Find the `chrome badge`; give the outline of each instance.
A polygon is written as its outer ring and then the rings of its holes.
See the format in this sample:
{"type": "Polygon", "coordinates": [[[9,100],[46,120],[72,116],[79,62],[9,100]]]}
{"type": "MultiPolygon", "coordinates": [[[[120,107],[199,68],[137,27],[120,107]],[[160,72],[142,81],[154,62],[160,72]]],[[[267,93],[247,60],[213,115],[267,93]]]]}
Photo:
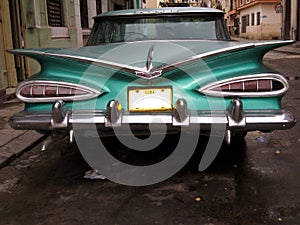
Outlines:
{"type": "Polygon", "coordinates": [[[153,71],[147,71],[143,72],[141,71],[137,71],[135,72],[137,76],[141,77],[142,78],[150,79],[155,78],[159,76],[161,76],[162,72],[162,70],[155,70],[153,71]]]}
{"type": "Polygon", "coordinates": [[[161,76],[162,72],[162,70],[155,70],[153,67],[152,60],[153,62],[153,55],[154,45],[152,45],[149,49],[146,63],[146,67],[143,70],[139,71],[135,71],[136,75],[142,78],[150,79],[155,78],[161,76]]]}

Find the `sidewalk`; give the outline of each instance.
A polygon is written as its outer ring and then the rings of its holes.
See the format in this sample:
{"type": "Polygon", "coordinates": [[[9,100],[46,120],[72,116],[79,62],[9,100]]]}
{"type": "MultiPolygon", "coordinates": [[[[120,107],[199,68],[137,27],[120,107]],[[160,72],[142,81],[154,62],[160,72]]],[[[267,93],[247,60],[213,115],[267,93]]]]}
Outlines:
{"type": "MultiPolygon", "coordinates": [[[[300,54],[300,41],[296,41],[296,42],[290,45],[289,45],[275,49],[274,51],[277,51],[286,53],[295,54],[300,54]]],[[[268,42],[272,42],[272,40],[253,40],[237,37],[239,36],[232,36],[231,38],[234,40],[241,42],[251,43],[268,42]]],[[[279,39],[278,41],[280,41],[279,39]]]]}
{"type": "Polygon", "coordinates": [[[300,55],[300,41],[298,41],[290,45],[278,48],[273,51],[278,51],[287,53],[300,55]]]}
{"type": "Polygon", "coordinates": [[[35,144],[40,142],[44,137],[44,135],[40,134],[35,131],[21,130],[15,130],[10,127],[8,123],[9,118],[14,114],[18,112],[23,110],[24,106],[18,99],[12,99],[14,100],[7,101],[1,104],[0,105],[0,168],[6,165],[12,160],[23,153],[35,144]]]}
{"type": "Polygon", "coordinates": [[[7,101],[9,101],[13,99],[15,99],[15,88],[8,88],[6,89],[1,89],[0,92],[0,105],[7,101]]]}

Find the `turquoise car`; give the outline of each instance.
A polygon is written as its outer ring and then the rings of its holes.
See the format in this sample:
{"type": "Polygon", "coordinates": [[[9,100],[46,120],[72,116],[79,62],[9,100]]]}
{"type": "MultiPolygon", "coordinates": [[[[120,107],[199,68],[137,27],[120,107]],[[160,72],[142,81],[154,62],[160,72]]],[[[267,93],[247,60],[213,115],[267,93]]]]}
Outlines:
{"type": "Polygon", "coordinates": [[[215,9],[186,7],[187,8],[167,8],[124,10],[104,13],[94,17],[95,22],[86,46],[74,49],[14,49],[11,53],[29,57],[38,61],[41,66],[41,71],[20,84],[16,90],[17,97],[25,103],[25,109],[12,117],[10,121],[11,126],[16,129],[32,129],[41,132],[66,132],[72,141],[75,129],[88,130],[91,125],[97,128],[99,136],[130,135],[145,135],[150,131],[160,133],[162,129],[169,133],[175,133],[183,129],[192,134],[196,128],[208,134],[213,127],[221,127],[225,130],[221,135],[228,144],[232,138],[245,135],[249,131],[257,130],[267,132],[279,129],[288,129],[293,127],[296,121],[292,113],[282,108],[281,99],[288,90],[289,84],[283,76],[265,66],[261,60],[268,51],[292,43],[292,41],[280,41],[249,43],[241,43],[230,39],[224,20],[224,12],[215,9]]]}

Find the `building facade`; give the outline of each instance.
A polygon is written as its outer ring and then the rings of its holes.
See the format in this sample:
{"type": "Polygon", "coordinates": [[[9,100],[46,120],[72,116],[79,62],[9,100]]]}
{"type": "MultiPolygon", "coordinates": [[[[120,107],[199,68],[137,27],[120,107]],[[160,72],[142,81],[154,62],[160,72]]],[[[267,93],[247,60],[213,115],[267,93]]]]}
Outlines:
{"type": "Polygon", "coordinates": [[[300,0],[146,0],[146,8],[181,6],[197,6],[217,8],[225,12],[225,17],[229,30],[232,35],[238,35],[245,38],[252,39],[287,39],[300,40],[300,0]]]}
{"type": "Polygon", "coordinates": [[[281,0],[230,0],[230,9],[227,14],[228,20],[228,25],[230,29],[231,34],[250,39],[281,39],[282,21],[282,9],[281,0]]]}
{"type": "MultiPolygon", "coordinates": [[[[10,18],[9,2],[8,0],[6,1],[0,1],[0,90],[2,90],[6,87],[13,86],[17,85],[17,72],[16,70],[14,56],[11,55],[6,52],[6,49],[10,49],[13,48],[12,30],[12,26],[10,18]]],[[[0,92],[3,93],[2,91],[0,92]]]]}
{"type": "Polygon", "coordinates": [[[217,8],[222,10],[222,6],[224,2],[225,3],[226,0],[146,0],[146,7],[148,8],[167,7],[208,7],[217,8]]]}
{"type": "Polygon", "coordinates": [[[229,7],[229,9],[226,14],[227,22],[231,35],[238,35],[245,38],[252,39],[288,39],[299,40],[300,36],[300,0],[226,0],[229,7]]]}
{"type": "Polygon", "coordinates": [[[24,48],[57,48],[79,47],[84,45],[90,33],[90,30],[93,25],[93,17],[100,13],[114,10],[132,8],[139,8],[142,4],[142,0],[0,0],[0,90],[10,87],[15,87],[19,83],[40,70],[38,63],[20,56],[15,56],[6,52],[7,49],[24,48]]]}

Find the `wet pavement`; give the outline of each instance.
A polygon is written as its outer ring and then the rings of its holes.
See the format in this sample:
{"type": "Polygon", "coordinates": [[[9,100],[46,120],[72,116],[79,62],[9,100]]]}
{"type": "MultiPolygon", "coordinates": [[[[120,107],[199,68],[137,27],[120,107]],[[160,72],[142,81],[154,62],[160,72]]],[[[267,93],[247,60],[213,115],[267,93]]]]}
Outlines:
{"type": "MultiPolygon", "coordinates": [[[[277,131],[270,133],[252,132],[247,135],[245,139],[237,142],[231,147],[224,145],[213,165],[207,170],[200,173],[196,170],[197,160],[193,161],[173,177],[161,183],[143,187],[131,187],[117,184],[107,180],[91,180],[82,178],[90,168],[80,154],[76,146],[68,144],[68,140],[64,139],[52,144],[47,151],[41,152],[42,142],[22,155],[0,170],[0,224],[134,224],[204,224],[208,225],[261,224],[280,224],[295,225],[300,224],[300,126],[298,122],[293,129],[284,131],[277,131]]],[[[273,51],[266,56],[265,63],[279,71],[289,78],[290,90],[283,100],[284,107],[294,113],[296,117],[300,119],[300,103],[299,92],[300,82],[298,78],[300,69],[300,56],[284,52],[273,51]]],[[[203,150],[200,144],[198,151],[203,150]]]]}
{"type": "Polygon", "coordinates": [[[213,164],[207,171],[200,173],[196,171],[195,164],[191,163],[181,171],[173,177],[159,184],[143,187],[132,187],[121,185],[105,180],[90,180],[82,178],[85,172],[90,169],[81,156],[76,147],[68,144],[66,139],[54,144],[45,152],[40,151],[41,144],[0,170],[0,206],[1,224],[299,224],[300,218],[300,185],[298,139],[287,138],[286,133],[263,134],[259,132],[253,132],[246,137],[246,141],[240,141],[230,148],[224,144],[221,153],[213,164]]]}

